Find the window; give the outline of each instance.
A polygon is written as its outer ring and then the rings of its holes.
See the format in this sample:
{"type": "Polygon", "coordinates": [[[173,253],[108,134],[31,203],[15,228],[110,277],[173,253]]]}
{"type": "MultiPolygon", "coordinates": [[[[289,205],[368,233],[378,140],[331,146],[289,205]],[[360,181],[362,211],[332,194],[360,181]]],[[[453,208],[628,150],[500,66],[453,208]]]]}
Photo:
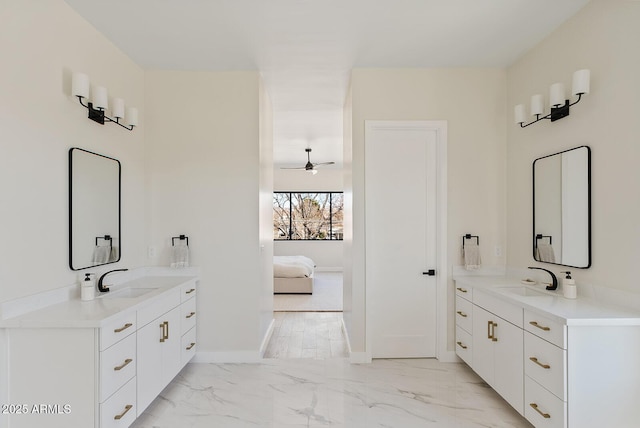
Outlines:
{"type": "Polygon", "coordinates": [[[275,192],[273,198],[274,240],[343,240],[343,192],[275,192]]]}

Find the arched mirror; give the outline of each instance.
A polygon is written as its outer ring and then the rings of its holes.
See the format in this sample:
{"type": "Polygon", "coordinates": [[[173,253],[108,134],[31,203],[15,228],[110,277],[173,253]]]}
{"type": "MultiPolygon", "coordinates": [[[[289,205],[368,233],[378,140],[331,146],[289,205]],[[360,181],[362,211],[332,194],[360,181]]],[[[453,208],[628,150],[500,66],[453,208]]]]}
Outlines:
{"type": "Polygon", "coordinates": [[[121,167],[119,160],[78,148],[70,148],[69,153],[69,265],[72,270],[79,270],[116,262],[120,260],[121,248],[120,209],[121,167]]]}
{"type": "Polygon", "coordinates": [[[533,256],[536,261],[587,269],[591,264],[591,227],[590,196],[591,191],[590,168],[590,149],[586,145],[536,159],[533,164],[533,256]]]}

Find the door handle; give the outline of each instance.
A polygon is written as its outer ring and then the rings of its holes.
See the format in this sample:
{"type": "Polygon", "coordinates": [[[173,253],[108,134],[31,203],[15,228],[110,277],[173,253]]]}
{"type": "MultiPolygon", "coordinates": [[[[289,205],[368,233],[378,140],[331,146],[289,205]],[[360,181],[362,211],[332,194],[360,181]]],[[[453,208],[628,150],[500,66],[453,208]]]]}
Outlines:
{"type": "Polygon", "coordinates": [[[434,269],[431,269],[425,272],[423,272],[423,275],[434,276],[435,276],[436,273],[434,269]]]}

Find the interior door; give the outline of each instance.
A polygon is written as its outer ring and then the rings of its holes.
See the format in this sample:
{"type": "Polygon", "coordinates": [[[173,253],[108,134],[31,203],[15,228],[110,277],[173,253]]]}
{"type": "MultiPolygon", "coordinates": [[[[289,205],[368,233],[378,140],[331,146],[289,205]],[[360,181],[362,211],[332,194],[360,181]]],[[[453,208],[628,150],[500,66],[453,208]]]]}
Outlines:
{"type": "Polygon", "coordinates": [[[397,358],[434,357],[436,353],[436,278],[426,273],[436,267],[436,152],[437,136],[435,130],[405,122],[388,122],[385,126],[376,121],[377,126],[367,126],[365,136],[365,177],[366,287],[368,310],[367,326],[373,329],[368,336],[371,340],[372,358],[397,358]]]}

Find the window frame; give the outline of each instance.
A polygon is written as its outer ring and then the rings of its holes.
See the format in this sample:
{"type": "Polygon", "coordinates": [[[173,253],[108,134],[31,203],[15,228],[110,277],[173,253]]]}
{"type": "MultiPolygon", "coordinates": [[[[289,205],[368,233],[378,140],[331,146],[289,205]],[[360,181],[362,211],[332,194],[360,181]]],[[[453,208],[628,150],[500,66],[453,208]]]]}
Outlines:
{"type": "Polygon", "coordinates": [[[298,241],[312,242],[343,241],[343,238],[336,238],[333,228],[334,227],[333,216],[333,195],[338,194],[342,196],[343,204],[343,210],[344,208],[344,191],[273,191],[272,201],[275,200],[275,196],[278,194],[289,194],[288,233],[286,237],[280,238],[273,237],[273,241],[284,242],[286,241],[291,242],[300,242],[298,241]],[[329,238],[323,239],[292,239],[293,233],[292,219],[293,217],[293,204],[291,203],[293,194],[328,194],[329,198],[328,202],[329,206],[329,217],[328,234],[329,238]]]}

